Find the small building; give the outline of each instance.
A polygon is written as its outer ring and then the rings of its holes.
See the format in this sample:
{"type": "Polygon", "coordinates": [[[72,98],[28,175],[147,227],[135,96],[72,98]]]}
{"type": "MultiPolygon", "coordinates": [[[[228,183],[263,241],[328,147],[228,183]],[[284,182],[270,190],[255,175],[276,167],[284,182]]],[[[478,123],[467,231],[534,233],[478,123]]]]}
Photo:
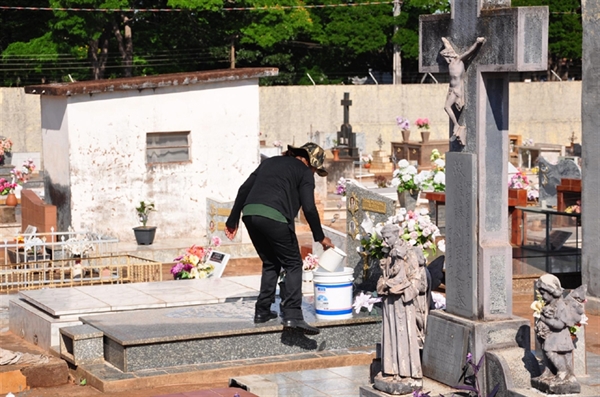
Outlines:
{"type": "Polygon", "coordinates": [[[233,200],[239,186],[259,162],[259,78],[278,75],[277,68],[248,68],[182,73],[152,76],[26,86],[25,93],[39,95],[41,102],[42,156],[44,160],[45,200],[58,207],[58,229],[94,230],[127,241],[134,241],[132,228],[140,225],[135,209],[141,200],[153,202],[157,209],[149,217],[148,225],[158,226],[157,236],[176,238],[202,236],[206,231],[206,199],[233,200]]]}

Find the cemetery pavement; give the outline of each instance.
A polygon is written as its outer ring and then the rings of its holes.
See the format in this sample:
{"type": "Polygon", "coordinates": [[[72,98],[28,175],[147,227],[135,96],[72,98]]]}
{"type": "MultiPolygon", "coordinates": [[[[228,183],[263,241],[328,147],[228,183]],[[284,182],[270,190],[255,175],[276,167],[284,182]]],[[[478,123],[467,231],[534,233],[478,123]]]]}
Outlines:
{"type": "MultiPolygon", "coordinates": [[[[369,369],[368,365],[353,366],[300,371],[284,372],[277,373],[261,375],[264,379],[277,384],[280,397],[340,396],[359,397],[357,384],[366,385],[369,369]]],[[[109,396],[114,397],[178,397],[182,396],[193,397],[214,397],[232,395],[240,389],[227,389],[228,385],[224,382],[218,382],[208,385],[203,383],[193,384],[174,384],[157,387],[119,392],[103,393],[88,386],[78,386],[80,379],[73,379],[66,385],[57,387],[33,389],[19,393],[13,391],[16,397],[62,397],[66,396],[77,397],[109,396]]],[[[600,316],[589,315],[589,320],[586,329],[586,349],[588,353],[588,378],[581,379],[582,383],[600,386],[600,316]]],[[[41,353],[37,347],[24,342],[10,332],[0,333],[0,346],[8,349],[41,353]]],[[[524,318],[532,318],[530,306],[532,299],[530,295],[516,295],[513,300],[513,313],[524,318]]],[[[241,397],[249,397],[253,395],[239,393],[241,397]]]]}

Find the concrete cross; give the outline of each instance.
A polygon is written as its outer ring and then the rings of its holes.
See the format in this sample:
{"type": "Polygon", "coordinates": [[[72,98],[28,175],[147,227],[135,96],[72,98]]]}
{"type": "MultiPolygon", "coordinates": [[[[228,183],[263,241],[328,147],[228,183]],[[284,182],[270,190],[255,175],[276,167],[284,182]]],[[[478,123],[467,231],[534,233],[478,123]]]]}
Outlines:
{"type": "MultiPolygon", "coordinates": [[[[459,382],[461,366],[456,362],[464,362],[466,353],[470,352],[476,361],[490,350],[502,355],[501,350],[516,347],[516,335],[528,326],[529,320],[512,317],[512,251],[508,238],[508,72],[547,70],[548,7],[510,8],[510,0],[452,0],[451,14],[420,16],[420,49],[419,66],[422,73],[450,72],[451,82],[445,108],[454,111],[457,128],[451,123],[451,134],[455,134],[446,157],[446,312],[433,311],[429,317],[423,356],[423,375],[449,385],[459,382]],[[460,64],[453,63],[447,59],[460,60],[460,64]]],[[[486,372],[481,382],[488,385],[486,372]]]]}
{"type": "Polygon", "coordinates": [[[457,54],[473,53],[465,62],[465,70],[462,79],[464,104],[456,119],[466,130],[464,146],[457,140],[451,141],[451,150],[446,157],[447,176],[446,189],[446,268],[447,312],[473,320],[492,320],[512,317],[512,251],[508,239],[508,72],[547,70],[548,7],[510,7],[510,0],[452,0],[451,13],[420,16],[420,45],[419,68],[422,73],[448,72],[448,63],[440,53],[450,45],[457,54]]]}
{"type": "Polygon", "coordinates": [[[342,101],[341,100],[341,104],[344,108],[344,113],[343,120],[344,124],[348,124],[349,122],[349,108],[352,104],[352,102],[349,98],[350,94],[346,92],[342,101]]]}

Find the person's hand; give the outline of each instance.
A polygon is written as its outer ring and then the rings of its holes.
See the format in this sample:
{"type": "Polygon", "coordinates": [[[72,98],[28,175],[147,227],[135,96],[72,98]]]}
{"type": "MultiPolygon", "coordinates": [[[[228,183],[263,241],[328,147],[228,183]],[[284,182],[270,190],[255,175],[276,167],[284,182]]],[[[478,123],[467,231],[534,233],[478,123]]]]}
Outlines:
{"type": "Polygon", "coordinates": [[[235,228],[226,227],[225,232],[226,237],[232,240],[235,238],[237,231],[237,227],[235,228]]]}
{"type": "Polygon", "coordinates": [[[320,241],[320,243],[322,246],[324,250],[327,250],[329,248],[334,248],[334,244],[332,242],[329,237],[325,237],[324,239],[320,241]]]}

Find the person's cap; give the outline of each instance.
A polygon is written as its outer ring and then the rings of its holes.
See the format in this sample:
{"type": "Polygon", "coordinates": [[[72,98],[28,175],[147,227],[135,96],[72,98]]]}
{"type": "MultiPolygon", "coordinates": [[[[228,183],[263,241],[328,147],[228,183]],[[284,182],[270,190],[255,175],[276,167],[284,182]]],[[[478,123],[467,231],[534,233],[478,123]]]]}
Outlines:
{"type": "Polygon", "coordinates": [[[288,145],[288,150],[292,152],[293,154],[298,155],[305,157],[309,160],[309,164],[313,167],[316,168],[316,172],[319,176],[324,177],[328,175],[328,173],[324,167],[325,155],[325,151],[318,145],[312,142],[308,142],[298,148],[288,145]]]}

